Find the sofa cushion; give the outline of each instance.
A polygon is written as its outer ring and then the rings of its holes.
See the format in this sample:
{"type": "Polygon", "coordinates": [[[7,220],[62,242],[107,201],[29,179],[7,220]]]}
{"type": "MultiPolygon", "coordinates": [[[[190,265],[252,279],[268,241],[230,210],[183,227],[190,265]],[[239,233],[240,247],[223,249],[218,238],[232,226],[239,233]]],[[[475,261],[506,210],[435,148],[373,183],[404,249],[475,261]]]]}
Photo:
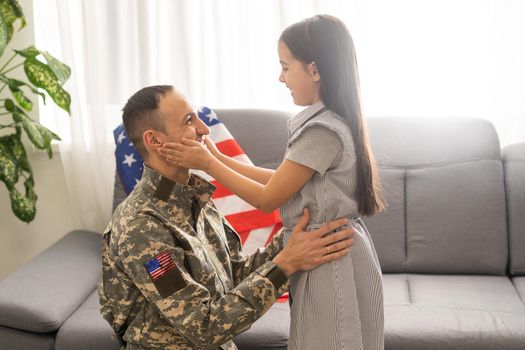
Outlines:
{"type": "Polygon", "coordinates": [[[268,312],[255,322],[249,330],[237,336],[234,341],[240,350],[254,350],[277,349],[286,350],[290,324],[290,315],[289,304],[287,303],[275,303],[268,312]]]}
{"type": "Polygon", "coordinates": [[[0,325],[17,329],[43,333],[56,331],[65,320],[87,297],[96,286],[97,280],[100,274],[100,235],[93,232],[79,230],[70,232],[56,243],[12,274],[0,282],[0,325]]]}
{"type": "Polygon", "coordinates": [[[416,349],[474,349],[478,350],[489,349],[522,349],[525,342],[525,306],[512,282],[506,276],[457,276],[411,275],[384,275],[385,309],[385,348],[409,350],[416,349]]]}
{"type": "Polygon", "coordinates": [[[6,327],[0,326],[0,350],[26,349],[37,350],[54,350],[54,343],[55,333],[45,333],[45,334],[22,331],[6,327]]]}
{"type": "Polygon", "coordinates": [[[510,264],[509,268],[512,275],[525,275],[525,178],[525,143],[520,143],[509,146],[503,149],[503,156],[505,171],[505,182],[507,193],[508,224],[509,228],[510,264]]]}
{"type": "Polygon", "coordinates": [[[470,162],[437,166],[429,168],[407,170],[406,190],[407,267],[407,272],[424,273],[501,274],[505,274],[508,260],[508,240],[506,219],[504,183],[501,161],[493,160],[479,160],[470,162]]]}
{"type": "Polygon", "coordinates": [[[493,126],[488,122],[480,119],[456,118],[419,119],[415,118],[369,118],[370,139],[380,170],[388,206],[386,210],[375,217],[365,220],[370,229],[384,272],[486,274],[505,274],[508,254],[504,179],[498,138],[493,126]]]}
{"type": "Polygon", "coordinates": [[[405,214],[405,187],[406,171],[402,169],[379,168],[383,190],[383,195],[388,205],[388,209],[380,214],[372,217],[365,217],[363,219],[373,239],[383,273],[399,273],[406,272],[407,250],[407,244],[405,214]]]}
{"type": "Polygon", "coordinates": [[[56,338],[55,350],[71,350],[69,349],[82,350],[94,349],[101,350],[119,350],[119,344],[113,330],[106,320],[103,319],[99,312],[99,298],[95,289],[85,301],[64,323],[58,332],[56,338]]]}
{"type": "MultiPolygon", "coordinates": [[[[99,299],[95,290],[85,301],[64,323],[61,327],[56,337],[56,350],[67,350],[71,349],[80,350],[88,350],[92,349],[103,350],[118,350],[119,346],[112,329],[108,323],[101,316],[99,312],[99,299]]],[[[279,349],[286,350],[289,327],[289,310],[288,303],[275,303],[266,314],[253,324],[249,330],[234,339],[240,350],[279,349]]]]}

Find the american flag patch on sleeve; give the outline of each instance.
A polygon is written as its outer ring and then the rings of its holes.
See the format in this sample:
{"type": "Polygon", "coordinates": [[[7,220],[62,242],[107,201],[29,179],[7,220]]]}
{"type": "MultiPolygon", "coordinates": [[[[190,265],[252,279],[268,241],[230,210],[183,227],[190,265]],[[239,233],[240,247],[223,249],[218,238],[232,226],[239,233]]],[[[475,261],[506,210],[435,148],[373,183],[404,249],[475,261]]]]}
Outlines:
{"type": "Polygon", "coordinates": [[[169,252],[163,252],[152,259],[146,262],[146,269],[153,280],[156,280],[175,268],[176,266],[169,252]]]}
{"type": "Polygon", "coordinates": [[[147,272],[151,278],[153,283],[155,286],[161,297],[165,298],[182,289],[187,285],[180,271],[169,252],[165,251],[149,260],[144,264],[147,272]]]}

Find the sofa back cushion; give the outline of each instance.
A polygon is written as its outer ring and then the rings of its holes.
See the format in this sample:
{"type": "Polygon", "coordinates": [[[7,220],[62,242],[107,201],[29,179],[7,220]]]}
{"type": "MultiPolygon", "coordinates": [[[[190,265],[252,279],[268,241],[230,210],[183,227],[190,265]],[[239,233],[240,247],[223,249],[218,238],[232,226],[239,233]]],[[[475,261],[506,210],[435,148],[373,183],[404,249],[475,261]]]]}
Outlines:
{"type": "Polygon", "coordinates": [[[282,161],[286,148],[288,136],[287,126],[287,122],[293,115],[292,113],[272,110],[248,109],[214,109],[218,116],[254,164],[262,167],[275,169],[282,161]]]}
{"type": "Polygon", "coordinates": [[[380,170],[388,209],[373,218],[364,218],[374,240],[384,272],[432,273],[505,274],[508,252],[504,179],[498,138],[494,128],[489,122],[480,119],[446,118],[425,119],[411,118],[369,118],[370,138],[380,170]]]}
{"type": "Polygon", "coordinates": [[[525,143],[521,143],[506,147],[503,151],[503,156],[505,171],[505,180],[506,184],[509,231],[510,263],[509,270],[512,275],[525,275],[525,143]]]}
{"type": "MultiPolygon", "coordinates": [[[[475,273],[505,274],[508,257],[508,245],[504,180],[499,141],[494,128],[489,122],[480,119],[458,118],[441,118],[429,119],[388,117],[384,118],[370,118],[368,124],[371,142],[378,162],[388,206],[384,212],[371,218],[364,218],[373,237],[384,272],[441,273],[475,273]]],[[[286,122],[292,115],[284,112],[257,110],[220,110],[216,112],[256,165],[274,168],[282,161],[287,139],[286,122]]]]}

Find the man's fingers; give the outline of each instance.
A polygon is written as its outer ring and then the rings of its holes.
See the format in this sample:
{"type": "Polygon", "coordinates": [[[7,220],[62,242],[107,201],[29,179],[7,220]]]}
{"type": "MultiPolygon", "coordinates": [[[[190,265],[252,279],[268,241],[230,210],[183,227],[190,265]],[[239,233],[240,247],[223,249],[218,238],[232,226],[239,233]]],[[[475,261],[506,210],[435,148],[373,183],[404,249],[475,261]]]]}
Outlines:
{"type": "Polygon", "coordinates": [[[346,255],[350,252],[350,249],[349,248],[345,248],[336,252],[325,255],[321,258],[321,262],[322,264],[339,259],[346,255]]]}
{"type": "Polygon", "coordinates": [[[355,230],[351,227],[334,233],[333,234],[322,237],[320,243],[324,246],[332,244],[332,243],[346,239],[353,238],[355,234],[355,230]]]}
{"type": "Polygon", "coordinates": [[[318,229],[317,234],[317,235],[321,237],[335,230],[340,227],[345,225],[349,222],[347,218],[342,218],[331,222],[324,226],[318,229]]]}
{"type": "Polygon", "coordinates": [[[308,208],[304,208],[303,213],[303,214],[294,228],[293,232],[304,231],[305,231],[308,224],[310,220],[310,214],[308,208]]]}
{"type": "Polygon", "coordinates": [[[332,245],[325,246],[325,254],[322,255],[332,254],[336,252],[338,252],[344,249],[348,248],[353,244],[354,240],[352,239],[346,239],[346,240],[331,244],[332,245]]]}

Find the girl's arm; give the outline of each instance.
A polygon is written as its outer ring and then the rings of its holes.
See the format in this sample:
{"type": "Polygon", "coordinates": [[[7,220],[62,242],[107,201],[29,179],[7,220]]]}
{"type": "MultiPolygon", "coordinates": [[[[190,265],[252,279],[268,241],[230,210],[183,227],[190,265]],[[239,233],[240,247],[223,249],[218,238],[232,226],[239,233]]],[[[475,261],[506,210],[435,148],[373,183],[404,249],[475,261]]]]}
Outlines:
{"type": "Polygon", "coordinates": [[[171,143],[165,144],[158,150],[168,162],[186,168],[203,170],[213,177],[232,192],[253,206],[266,212],[270,212],[277,208],[298,192],[313,175],[315,170],[286,159],[271,176],[265,184],[260,183],[232,169],[212,155],[209,150],[200,143],[192,140],[182,139],[183,144],[171,143]]]}
{"type": "Polygon", "coordinates": [[[205,142],[208,148],[213,155],[220,161],[224,164],[238,173],[243,175],[261,184],[265,185],[273,174],[276,170],[259,167],[241,162],[235,159],[221,153],[217,148],[214,142],[210,138],[206,137],[205,142]]]}

